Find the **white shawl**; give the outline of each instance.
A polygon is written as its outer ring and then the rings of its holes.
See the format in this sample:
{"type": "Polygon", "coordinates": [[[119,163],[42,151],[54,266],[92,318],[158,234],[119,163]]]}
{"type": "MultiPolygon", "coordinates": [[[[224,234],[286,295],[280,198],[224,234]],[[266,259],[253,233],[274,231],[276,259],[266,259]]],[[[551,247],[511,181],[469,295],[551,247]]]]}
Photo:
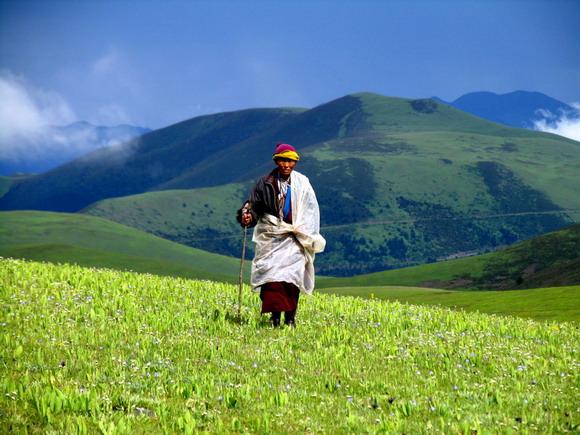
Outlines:
{"type": "Polygon", "coordinates": [[[253,240],[256,244],[256,250],[252,265],[252,271],[251,284],[254,291],[259,291],[259,287],[269,282],[281,281],[295,284],[304,293],[311,294],[314,288],[315,274],[313,265],[315,254],[323,251],[327,242],[319,233],[319,209],[315,194],[307,177],[293,170],[291,177],[291,200],[293,224],[289,224],[270,214],[266,214],[260,218],[254,230],[253,240]]]}

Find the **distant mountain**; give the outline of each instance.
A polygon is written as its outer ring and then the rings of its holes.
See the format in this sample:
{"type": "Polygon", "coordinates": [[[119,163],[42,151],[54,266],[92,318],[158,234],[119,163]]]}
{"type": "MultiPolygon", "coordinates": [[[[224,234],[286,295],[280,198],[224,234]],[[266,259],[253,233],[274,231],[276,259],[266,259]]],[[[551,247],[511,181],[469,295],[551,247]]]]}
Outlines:
{"type": "Polygon", "coordinates": [[[80,210],[194,247],[233,256],[240,255],[240,230],[233,218],[253,181],[273,167],[271,157],[276,142],[282,141],[296,145],[302,157],[296,169],[309,177],[320,201],[323,232],[328,241],[326,252],[316,258],[321,274],[347,276],[481,253],[562,228],[579,221],[580,143],[556,135],[508,127],[485,120],[432,100],[412,100],[362,93],[343,97],[311,109],[253,109],[198,117],[142,136],[138,140],[96,151],[46,173],[13,182],[0,201],[0,209],[32,209],[76,212],[80,210]]]}
{"type": "MultiPolygon", "coordinates": [[[[242,111],[203,116],[145,134],[137,139],[115,146],[98,149],[49,172],[14,183],[10,191],[3,198],[5,209],[30,209],[74,212],[98,200],[140,193],[163,188],[164,184],[174,182],[197,171],[204,171],[212,157],[217,155],[226,159],[238,170],[233,173],[247,170],[255,161],[244,155],[236,154],[232,149],[241,142],[259,135],[295,116],[297,110],[287,109],[250,109],[242,111]]],[[[216,174],[185,184],[184,188],[223,184],[231,179],[233,174],[224,168],[216,174]]]]}
{"type": "Polygon", "coordinates": [[[567,104],[538,92],[519,91],[499,95],[491,92],[475,92],[466,94],[451,102],[447,102],[437,97],[433,97],[433,99],[479,117],[505,125],[519,128],[534,129],[536,122],[543,121],[548,125],[553,125],[564,116],[580,118],[580,111],[567,104]]]}
{"type": "Polygon", "coordinates": [[[152,130],[146,128],[127,125],[121,125],[109,127],[101,126],[95,126],[85,122],[78,122],[65,126],[47,126],[39,130],[33,131],[25,135],[14,136],[8,139],[2,145],[2,153],[0,157],[0,175],[9,175],[17,173],[41,173],[66,163],[96,149],[121,144],[146,133],[152,130]]]}

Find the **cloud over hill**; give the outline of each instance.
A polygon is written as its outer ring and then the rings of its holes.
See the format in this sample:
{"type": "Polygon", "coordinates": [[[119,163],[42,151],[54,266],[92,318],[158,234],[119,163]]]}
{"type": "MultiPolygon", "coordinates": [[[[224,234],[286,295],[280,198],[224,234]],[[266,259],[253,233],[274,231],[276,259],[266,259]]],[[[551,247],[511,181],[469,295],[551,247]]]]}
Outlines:
{"type": "MultiPolygon", "coordinates": [[[[24,78],[15,75],[5,70],[0,73],[0,145],[2,149],[0,160],[0,174],[7,175],[17,172],[39,173],[51,169],[99,148],[113,146],[127,141],[148,131],[148,129],[126,125],[111,127],[97,127],[85,122],[73,122],[78,118],[65,98],[57,92],[44,90],[36,87],[24,78]]],[[[117,113],[115,119],[122,119],[117,113]]]]}
{"type": "Polygon", "coordinates": [[[561,110],[556,114],[548,110],[540,110],[539,114],[544,118],[534,121],[534,128],[539,131],[554,133],[580,142],[580,103],[570,103],[570,105],[574,110],[561,110]]]}

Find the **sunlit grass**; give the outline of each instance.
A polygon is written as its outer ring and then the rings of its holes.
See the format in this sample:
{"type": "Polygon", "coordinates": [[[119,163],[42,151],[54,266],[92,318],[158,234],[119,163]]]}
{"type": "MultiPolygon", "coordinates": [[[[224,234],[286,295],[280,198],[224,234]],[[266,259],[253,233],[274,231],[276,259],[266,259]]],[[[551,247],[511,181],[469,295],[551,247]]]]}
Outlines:
{"type": "Polygon", "coordinates": [[[375,298],[405,303],[427,305],[437,305],[459,310],[474,311],[490,314],[517,316],[542,321],[580,322],[580,286],[568,286],[548,288],[506,291],[454,291],[413,287],[391,286],[373,286],[369,287],[343,287],[324,289],[319,291],[338,295],[362,297],[371,299],[375,298]]]}
{"type": "Polygon", "coordinates": [[[301,298],[297,329],[271,328],[265,316],[259,315],[260,300],[249,291],[245,292],[241,326],[236,320],[237,286],[218,283],[5,259],[0,262],[2,345],[0,349],[2,399],[0,421],[2,432],[103,433],[223,432],[262,433],[322,432],[329,433],[424,433],[432,430],[441,433],[538,433],[576,431],[579,426],[578,346],[580,333],[575,324],[549,323],[377,300],[320,294],[301,298]]]}

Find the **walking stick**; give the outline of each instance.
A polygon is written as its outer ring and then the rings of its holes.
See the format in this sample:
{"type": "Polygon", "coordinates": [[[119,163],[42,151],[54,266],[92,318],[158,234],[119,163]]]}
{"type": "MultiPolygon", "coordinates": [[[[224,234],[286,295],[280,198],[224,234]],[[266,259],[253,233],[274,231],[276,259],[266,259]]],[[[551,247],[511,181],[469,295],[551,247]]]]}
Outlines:
{"type": "MultiPolygon", "coordinates": [[[[242,324],[241,323],[241,311],[243,288],[243,267],[245,255],[246,248],[247,232],[248,226],[244,224],[244,234],[243,239],[241,259],[239,277],[239,289],[238,306],[238,310],[237,314],[238,318],[238,323],[242,324]]],[[[244,207],[242,212],[242,216],[247,213],[248,213],[251,207],[248,202],[244,207]]]]}
{"type": "Polygon", "coordinates": [[[243,285],[243,267],[246,247],[247,231],[247,226],[244,226],[244,234],[243,238],[242,251],[240,267],[239,278],[239,286],[238,309],[237,313],[238,317],[238,323],[242,324],[241,323],[241,307],[242,303],[243,285]]]}

